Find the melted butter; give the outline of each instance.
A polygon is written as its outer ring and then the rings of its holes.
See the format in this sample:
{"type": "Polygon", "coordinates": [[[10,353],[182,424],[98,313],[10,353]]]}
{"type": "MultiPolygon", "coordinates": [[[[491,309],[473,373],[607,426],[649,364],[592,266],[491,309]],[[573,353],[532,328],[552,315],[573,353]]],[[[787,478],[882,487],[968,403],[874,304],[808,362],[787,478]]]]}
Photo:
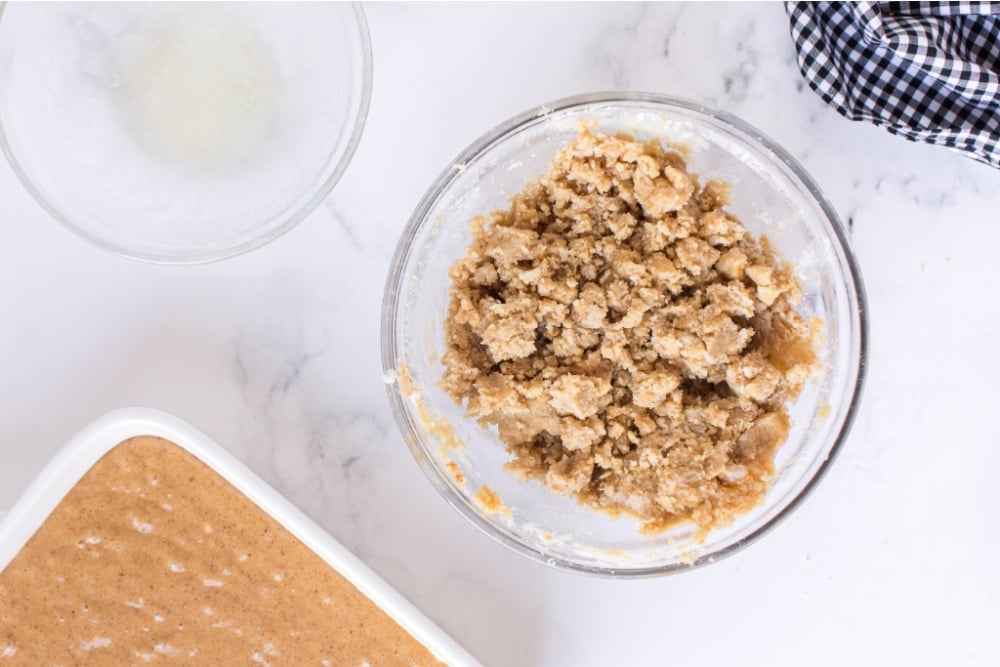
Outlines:
{"type": "Polygon", "coordinates": [[[252,27],[233,13],[211,6],[193,5],[168,12],[157,20],[125,38],[119,56],[119,71],[128,123],[145,145],[162,157],[187,163],[217,164],[234,162],[249,155],[272,133],[278,117],[282,87],[280,70],[272,47],[252,27]]]}

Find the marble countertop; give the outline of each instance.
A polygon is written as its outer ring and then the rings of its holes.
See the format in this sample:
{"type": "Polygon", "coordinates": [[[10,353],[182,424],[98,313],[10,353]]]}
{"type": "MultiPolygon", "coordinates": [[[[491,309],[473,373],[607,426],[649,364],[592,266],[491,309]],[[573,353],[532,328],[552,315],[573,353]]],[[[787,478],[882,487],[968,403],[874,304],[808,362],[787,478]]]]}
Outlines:
{"type": "Polygon", "coordinates": [[[994,491],[1000,448],[991,418],[998,395],[1000,310],[993,287],[998,281],[1000,173],[942,149],[908,143],[873,127],[845,121],[802,85],[782,9],[779,4],[612,4],[378,4],[367,6],[375,59],[374,92],[365,134],[350,168],[327,201],[295,230],[263,249],[214,265],[177,268],[123,260],[83,243],[51,221],[0,163],[0,208],[5,233],[0,252],[0,510],[8,508],[60,444],[91,419],[118,406],[145,405],[172,412],[212,436],[303,509],[487,665],[646,665],[745,662],[751,655],[781,665],[905,664],[996,665],[1000,659],[994,628],[1000,613],[1000,507],[994,491]],[[803,507],[762,542],[716,565],[680,576],[629,582],[598,580],[554,571],[509,552],[465,522],[427,483],[395,429],[383,386],[378,352],[381,291],[398,234],[432,178],[478,135],[516,113],[571,94],[608,89],[642,90],[691,97],[741,116],[787,147],[817,179],[849,225],[868,291],[871,315],[870,369],[864,402],[848,443],[828,476],[803,507]]]}

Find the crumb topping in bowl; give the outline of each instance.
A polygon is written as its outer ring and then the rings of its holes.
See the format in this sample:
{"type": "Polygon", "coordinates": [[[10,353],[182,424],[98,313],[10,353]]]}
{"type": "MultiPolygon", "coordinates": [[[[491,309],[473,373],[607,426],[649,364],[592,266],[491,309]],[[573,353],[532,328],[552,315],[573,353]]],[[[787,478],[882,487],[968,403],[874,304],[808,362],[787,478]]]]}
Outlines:
{"type": "Polygon", "coordinates": [[[647,530],[662,530],[681,522],[694,522],[702,535],[761,503],[774,473],[773,456],[791,428],[785,403],[794,399],[817,364],[813,335],[819,323],[806,321],[796,310],[802,291],[790,268],[762,238],[755,240],[725,207],[730,203],[730,185],[720,180],[698,181],[680,154],[653,143],[585,130],[556,156],[547,172],[512,198],[510,207],[473,221],[473,242],[451,270],[451,300],[445,325],[447,348],[441,386],[484,426],[494,425],[514,458],[505,467],[522,478],[540,480],[551,490],[607,512],[635,516],[647,530]]]}

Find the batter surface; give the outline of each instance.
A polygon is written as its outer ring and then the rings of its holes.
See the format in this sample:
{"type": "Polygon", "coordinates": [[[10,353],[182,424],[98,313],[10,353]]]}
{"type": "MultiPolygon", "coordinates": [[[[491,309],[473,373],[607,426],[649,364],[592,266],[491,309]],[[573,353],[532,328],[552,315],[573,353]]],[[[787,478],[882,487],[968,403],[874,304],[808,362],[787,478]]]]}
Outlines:
{"type": "Polygon", "coordinates": [[[120,444],[95,464],[60,504],[0,576],[0,665],[130,665],[167,662],[212,665],[312,665],[332,667],[439,665],[429,651],[330,566],[211,469],[177,445],[156,437],[137,437],[120,444]]]}

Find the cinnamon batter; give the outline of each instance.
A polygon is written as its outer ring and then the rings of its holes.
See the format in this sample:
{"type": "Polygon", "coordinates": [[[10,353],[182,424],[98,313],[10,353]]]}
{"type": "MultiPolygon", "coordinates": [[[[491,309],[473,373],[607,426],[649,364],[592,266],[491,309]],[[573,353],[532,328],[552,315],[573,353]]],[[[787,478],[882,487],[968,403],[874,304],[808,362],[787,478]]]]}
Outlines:
{"type": "Polygon", "coordinates": [[[311,665],[332,667],[440,665],[430,652],[336,571],[211,469],[175,444],[155,437],[137,437],[120,444],[95,464],[60,504],[0,576],[0,665],[136,665],[165,662],[213,665],[311,665]]]}

